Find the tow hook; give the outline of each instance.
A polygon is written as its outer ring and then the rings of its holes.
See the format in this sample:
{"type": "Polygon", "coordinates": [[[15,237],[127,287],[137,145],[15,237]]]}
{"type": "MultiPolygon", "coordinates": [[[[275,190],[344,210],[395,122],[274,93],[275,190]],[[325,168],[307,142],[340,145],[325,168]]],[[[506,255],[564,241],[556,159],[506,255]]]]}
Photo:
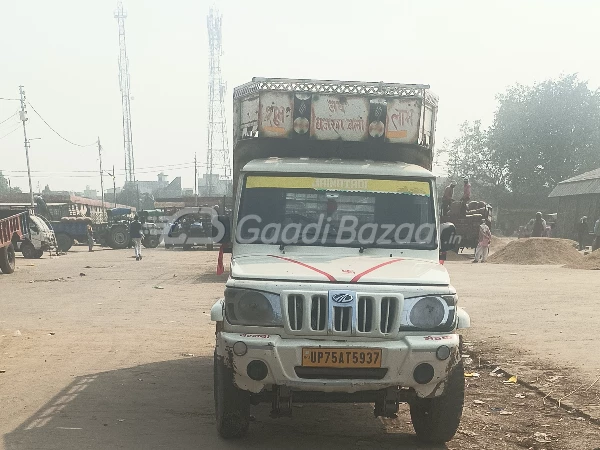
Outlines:
{"type": "Polygon", "coordinates": [[[292,391],[288,387],[282,386],[275,386],[273,390],[272,405],[271,418],[287,417],[292,417],[292,391]]]}
{"type": "Polygon", "coordinates": [[[400,388],[396,386],[397,387],[390,387],[382,391],[379,399],[375,402],[374,413],[375,417],[397,418],[397,414],[399,407],[400,388]]]}

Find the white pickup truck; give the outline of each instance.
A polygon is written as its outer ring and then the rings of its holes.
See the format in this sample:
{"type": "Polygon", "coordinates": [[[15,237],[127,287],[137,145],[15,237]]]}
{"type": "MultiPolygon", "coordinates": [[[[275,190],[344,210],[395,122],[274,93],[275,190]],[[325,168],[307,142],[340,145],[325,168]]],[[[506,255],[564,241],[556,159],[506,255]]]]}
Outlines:
{"type": "Polygon", "coordinates": [[[28,236],[24,237],[22,241],[17,242],[17,250],[23,254],[23,257],[28,259],[41,258],[45,251],[51,251],[56,249],[56,239],[51,226],[42,216],[30,215],[29,218],[29,232],[28,236]]]}
{"type": "Polygon", "coordinates": [[[460,423],[464,398],[464,375],[457,329],[469,327],[469,315],[457,305],[458,297],[439,255],[453,246],[453,225],[439,223],[435,178],[431,170],[437,100],[426,85],[417,85],[258,78],[234,90],[234,217],[219,217],[222,248],[232,251],[231,270],[224,296],[212,307],[211,316],[216,323],[216,346],[214,356],[214,386],[218,432],[225,438],[244,436],[249,429],[250,405],[270,401],[273,416],[291,416],[293,403],[374,403],[376,416],[395,417],[401,403],[408,403],[417,438],[430,442],[446,442],[453,437],[460,423]]]}

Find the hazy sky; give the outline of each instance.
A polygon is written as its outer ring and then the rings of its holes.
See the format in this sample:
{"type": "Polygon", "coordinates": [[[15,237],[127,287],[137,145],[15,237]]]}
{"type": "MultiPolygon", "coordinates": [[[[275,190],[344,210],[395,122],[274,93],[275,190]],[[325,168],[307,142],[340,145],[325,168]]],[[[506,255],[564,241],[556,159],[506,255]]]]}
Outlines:
{"type": "MultiPolygon", "coordinates": [[[[307,0],[297,2],[262,0],[225,0],[219,5],[223,14],[224,75],[229,87],[227,109],[231,123],[231,89],[255,76],[428,83],[440,97],[436,141],[456,137],[460,122],[480,118],[489,124],[496,106],[495,95],[514,82],[530,83],[576,71],[595,88],[599,86],[600,2],[592,1],[423,1],[381,0],[372,2],[307,0]]],[[[0,2],[0,97],[17,98],[19,84],[24,84],[29,102],[58,132],[76,143],[88,144],[100,136],[104,149],[103,161],[106,168],[117,167],[119,185],[124,181],[122,123],[118,75],[118,32],[113,14],[116,0],[29,0],[0,2]]],[[[128,0],[126,28],[132,91],[132,121],[137,179],[155,180],[160,167],[191,163],[197,151],[200,163],[206,159],[207,42],[206,17],[210,2],[195,0],[128,0]]],[[[98,170],[98,156],[96,147],[78,148],[63,142],[30,109],[27,134],[33,139],[30,150],[35,189],[48,183],[55,190],[83,190],[86,185],[99,188],[98,170]]],[[[14,117],[0,125],[0,168],[10,177],[12,184],[27,190],[26,166],[20,122],[14,117]]],[[[184,187],[194,187],[192,164],[183,169],[164,168],[170,179],[181,174],[184,187]]],[[[18,102],[0,101],[0,123],[18,109],[18,102]]],[[[112,182],[105,177],[105,189],[112,182]]]]}

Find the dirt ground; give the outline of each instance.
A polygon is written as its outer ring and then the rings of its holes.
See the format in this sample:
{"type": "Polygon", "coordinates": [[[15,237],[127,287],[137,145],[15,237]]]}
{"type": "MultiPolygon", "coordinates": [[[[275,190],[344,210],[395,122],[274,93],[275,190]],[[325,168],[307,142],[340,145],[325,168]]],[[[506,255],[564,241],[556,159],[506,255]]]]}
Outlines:
{"type": "Polygon", "coordinates": [[[600,273],[557,268],[490,265],[471,265],[465,261],[446,263],[464,305],[471,314],[473,328],[466,335],[469,367],[468,386],[462,425],[455,439],[445,446],[429,447],[416,443],[407,408],[402,407],[398,419],[374,419],[371,405],[295,405],[293,419],[269,419],[267,405],[253,409],[255,419],[245,441],[222,441],[215,432],[212,384],[213,325],[208,314],[211,304],[221,295],[226,277],[214,275],[216,252],[146,250],[144,260],[137,263],[129,251],[100,250],[90,254],[78,246],[66,256],[30,261],[18,258],[16,274],[0,276],[0,414],[0,449],[260,449],[404,449],[425,448],[456,449],[600,449],[600,429],[593,413],[600,403],[594,380],[600,369],[600,355],[594,345],[600,328],[597,291],[600,286],[600,273]],[[505,383],[513,373],[518,376],[518,383],[505,383]],[[499,377],[488,375],[499,365],[499,377]],[[568,394],[559,407],[555,401],[568,394]]]}

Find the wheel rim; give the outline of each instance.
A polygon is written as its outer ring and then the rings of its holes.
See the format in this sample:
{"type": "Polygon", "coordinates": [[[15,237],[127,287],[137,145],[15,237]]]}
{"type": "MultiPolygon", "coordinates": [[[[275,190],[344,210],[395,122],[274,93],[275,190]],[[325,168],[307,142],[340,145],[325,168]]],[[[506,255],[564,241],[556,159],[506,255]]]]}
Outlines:
{"type": "Polygon", "coordinates": [[[120,232],[115,232],[113,235],[113,239],[116,244],[119,245],[124,245],[126,242],[126,238],[125,233],[118,231],[120,232]]]}

